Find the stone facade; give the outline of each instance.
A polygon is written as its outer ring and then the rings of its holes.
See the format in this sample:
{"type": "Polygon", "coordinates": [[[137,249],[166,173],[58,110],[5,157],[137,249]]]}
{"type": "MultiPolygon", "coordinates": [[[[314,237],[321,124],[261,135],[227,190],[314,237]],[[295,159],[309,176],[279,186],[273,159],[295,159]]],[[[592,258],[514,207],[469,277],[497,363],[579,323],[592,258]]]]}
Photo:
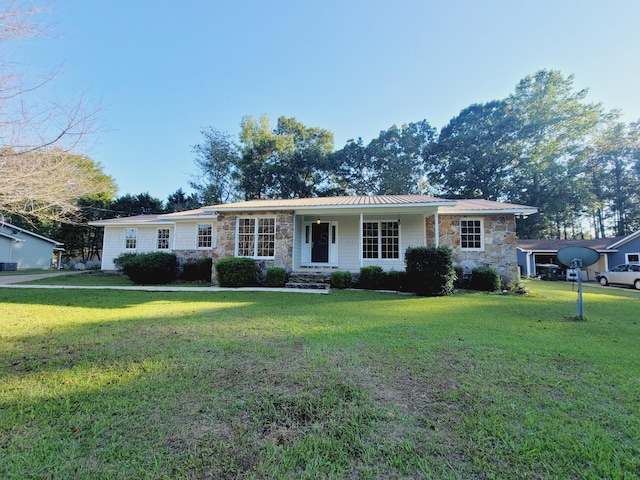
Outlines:
{"type": "Polygon", "coordinates": [[[256,260],[260,276],[264,275],[267,268],[274,266],[285,268],[287,271],[291,271],[292,267],[294,236],[294,212],[273,211],[275,212],[246,213],[229,215],[222,214],[218,216],[216,229],[217,235],[216,243],[212,253],[213,262],[212,281],[216,283],[215,263],[219,258],[233,257],[235,253],[236,241],[236,218],[275,217],[275,253],[274,258],[256,260]]]}
{"type": "MultiPolygon", "coordinates": [[[[485,215],[477,217],[483,219],[484,235],[484,249],[480,251],[462,251],[460,247],[460,220],[470,217],[439,215],[439,244],[453,247],[454,263],[465,271],[469,271],[476,267],[490,266],[498,271],[504,281],[508,281],[517,271],[516,230],[515,215],[485,215]]],[[[426,218],[427,246],[435,246],[435,216],[426,218]]]]}

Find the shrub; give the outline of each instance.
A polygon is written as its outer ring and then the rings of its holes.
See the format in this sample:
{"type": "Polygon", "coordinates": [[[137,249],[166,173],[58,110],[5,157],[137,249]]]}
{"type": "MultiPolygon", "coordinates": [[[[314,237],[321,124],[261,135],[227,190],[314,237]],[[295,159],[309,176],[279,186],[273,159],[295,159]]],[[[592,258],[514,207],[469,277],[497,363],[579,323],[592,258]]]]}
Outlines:
{"type": "Polygon", "coordinates": [[[384,288],[386,289],[398,291],[405,291],[406,287],[406,272],[402,271],[397,271],[392,269],[392,270],[386,273],[384,277],[384,288]]]}
{"type": "Polygon", "coordinates": [[[182,278],[187,281],[203,281],[210,282],[212,273],[212,259],[207,257],[208,258],[203,258],[193,261],[186,262],[183,266],[183,271],[182,278]]]}
{"type": "Polygon", "coordinates": [[[518,275],[516,273],[510,277],[510,279],[505,286],[503,290],[505,290],[507,294],[523,295],[527,295],[529,292],[525,285],[523,283],[518,275]]]}
{"type": "Polygon", "coordinates": [[[442,296],[451,294],[453,291],[453,285],[456,275],[453,264],[453,255],[452,250],[448,247],[441,246],[439,247],[410,247],[405,251],[406,279],[409,290],[414,292],[418,295],[427,296],[442,296]]]}
{"type": "Polygon", "coordinates": [[[267,269],[265,279],[265,285],[269,287],[283,287],[285,286],[287,274],[285,269],[280,267],[271,267],[267,269]]]}
{"type": "Polygon", "coordinates": [[[256,261],[250,258],[238,257],[230,257],[218,260],[215,265],[217,277],[219,284],[224,287],[238,287],[255,285],[256,281],[256,261]]]}
{"type": "Polygon", "coordinates": [[[123,253],[114,258],[113,262],[117,269],[119,270],[123,270],[123,264],[130,259],[134,258],[139,254],[137,253],[123,253]]]}
{"type": "Polygon", "coordinates": [[[465,275],[464,270],[461,266],[457,266],[454,268],[455,272],[456,278],[454,282],[454,288],[460,288],[464,289],[469,288],[470,280],[470,274],[465,275]]]}
{"type": "Polygon", "coordinates": [[[379,266],[369,266],[360,268],[359,283],[360,287],[364,289],[379,289],[383,287],[384,277],[384,273],[383,269],[379,266]]]}
{"type": "Polygon", "coordinates": [[[336,271],[332,273],[330,278],[331,288],[342,289],[348,288],[351,286],[352,276],[351,272],[347,271],[336,271]]]}
{"type": "Polygon", "coordinates": [[[177,259],[174,254],[163,252],[152,252],[148,253],[139,254],[125,258],[122,262],[122,270],[135,284],[164,284],[169,283],[176,279],[177,259]]]}
{"type": "Polygon", "coordinates": [[[500,289],[501,285],[500,275],[499,275],[498,271],[490,267],[475,267],[472,271],[470,286],[471,289],[475,290],[492,292],[500,289]]]}

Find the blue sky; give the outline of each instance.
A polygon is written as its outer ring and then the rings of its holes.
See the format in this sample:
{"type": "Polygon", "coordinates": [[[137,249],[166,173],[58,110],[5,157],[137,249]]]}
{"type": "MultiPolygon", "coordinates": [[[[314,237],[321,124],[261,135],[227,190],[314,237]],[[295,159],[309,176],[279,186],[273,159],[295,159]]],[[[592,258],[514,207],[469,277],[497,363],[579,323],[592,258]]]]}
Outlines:
{"type": "Polygon", "coordinates": [[[274,124],[279,116],[295,116],[307,126],[326,128],[334,133],[336,150],[343,147],[348,139],[361,137],[366,143],[388,127],[425,119],[438,130],[468,105],[506,97],[524,76],[545,68],[575,75],[576,89],[589,88],[589,101],[602,103],[607,110],[621,109],[626,123],[640,119],[639,81],[640,75],[640,3],[636,0],[546,0],[526,1],[504,0],[397,0],[249,1],[185,0],[61,0],[49,2],[49,12],[38,17],[40,22],[52,25],[48,37],[27,41],[18,53],[33,71],[45,72],[60,69],[56,79],[38,94],[66,101],[83,95],[98,110],[100,129],[82,145],[84,152],[102,165],[105,172],[115,178],[120,194],[147,192],[162,199],[181,187],[189,192],[188,183],[195,173],[191,146],[201,141],[200,129],[209,126],[237,135],[242,116],[267,114],[274,124]]]}

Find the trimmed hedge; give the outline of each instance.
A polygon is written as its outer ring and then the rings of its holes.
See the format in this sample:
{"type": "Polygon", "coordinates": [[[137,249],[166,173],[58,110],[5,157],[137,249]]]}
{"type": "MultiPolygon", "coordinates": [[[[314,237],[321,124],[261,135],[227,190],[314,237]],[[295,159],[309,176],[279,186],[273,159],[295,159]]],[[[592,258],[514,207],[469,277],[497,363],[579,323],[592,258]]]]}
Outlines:
{"type": "Polygon", "coordinates": [[[136,284],[164,284],[172,282],[176,279],[177,265],[177,259],[174,254],[163,252],[151,252],[128,256],[121,260],[122,268],[123,272],[136,284]]]}
{"type": "Polygon", "coordinates": [[[267,269],[265,279],[265,285],[269,287],[284,287],[286,283],[286,279],[287,275],[285,269],[280,267],[271,267],[267,269]]]}
{"type": "Polygon", "coordinates": [[[183,266],[182,278],[187,281],[203,281],[210,282],[212,274],[212,259],[207,257],[208,258],[203,258],[193,261],[186,262],[183,266]]]}
{"type": "Polygon", "coordinates": [[[442,246],[438,247],[411,247],[406,250],[405,256],[407,288],[420,296],[444,296],[453,293],[453,285],[456,278],[453,262],[453,254],[451,248],[442,246]]]}
{"type": "Polygon", "coordinates": [[[470,288],[474,290],[490,292],[500,290],[501,286],[501,281],[499,273],[496,269],[489,267],[477,267],[472,270],[470,285],[470,288]]]}
{"type": "Polygon", "coordinates": [[[130,259],[134,258],[139,254],[137,253],[123,253],[114,258],[113,262],[117,269],[119,270],[123,270],[123,264],[130,259]]]}
{"type": "Polygon", "coordinates": [[[385,274],[384,283],[384,288],[389,290],[402,291],[406,291],[407,277],[406,272],[402,271],[397,271],[392,269],[385,274]]]}
{"type": "Polygon", "coordinates": [[[256,276],[257,272],[255,259],[242,257],[231,257],[218,260],[215,265],[217,277],[220,286],[227,287],[236,287],[251,286],[256,284],[256,276]]]}
{"type": "Polygon", "coordinates": [[[331,287],[337,289],[345,289],[351,287],[352,276],[351,272],[347,271],[336,271],[332,273],[330,279],[331,287]]]}
{"type": "Polygon", "coordinates": [[[384,284],[385,274],[381,266],[368,266],[360,268],[359,283],[360,288],[373,290],[382,288],[384,284]]]}

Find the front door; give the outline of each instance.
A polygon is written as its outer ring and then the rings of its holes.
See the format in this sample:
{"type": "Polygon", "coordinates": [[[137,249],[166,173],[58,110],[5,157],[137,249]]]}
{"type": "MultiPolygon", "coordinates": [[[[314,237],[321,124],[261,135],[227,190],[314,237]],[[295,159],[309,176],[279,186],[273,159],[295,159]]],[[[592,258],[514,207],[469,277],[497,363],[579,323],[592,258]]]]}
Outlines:
{"type": "Polygon", "coordinates": [[[312,223],[312,235],[311,258],[312,263],[328,263],[329,259],[329,223],[312,223]]]}

